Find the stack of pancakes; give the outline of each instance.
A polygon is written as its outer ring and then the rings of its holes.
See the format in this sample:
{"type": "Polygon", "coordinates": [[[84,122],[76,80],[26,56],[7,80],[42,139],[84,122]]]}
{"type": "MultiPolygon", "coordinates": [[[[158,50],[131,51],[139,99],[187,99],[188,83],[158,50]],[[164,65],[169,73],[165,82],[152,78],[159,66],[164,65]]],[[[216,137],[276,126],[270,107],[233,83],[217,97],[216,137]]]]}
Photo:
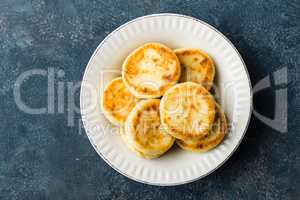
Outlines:
{"type": "Polygon", "coordinates": [[[155,158],[160,156],[170,149],[175,142],[184,150],[196,152],[205,152],[217,146],[223,139],[227,131],[227,124],[225,115],[222,108],[215,100],[213,96],[209,91],[212,87],[215,74],[215,67],[212,58],[204,52],[198,49],[187,48],[172,50],[166,46],[160,43],[148,43],[133,51],[125,60],[122,66],[122,76],[114,79],[108,83],[104,90],[101,103],[102,111],[110,122],[120,127],[120,134],[128,148],[143,158],[155,158]]]}

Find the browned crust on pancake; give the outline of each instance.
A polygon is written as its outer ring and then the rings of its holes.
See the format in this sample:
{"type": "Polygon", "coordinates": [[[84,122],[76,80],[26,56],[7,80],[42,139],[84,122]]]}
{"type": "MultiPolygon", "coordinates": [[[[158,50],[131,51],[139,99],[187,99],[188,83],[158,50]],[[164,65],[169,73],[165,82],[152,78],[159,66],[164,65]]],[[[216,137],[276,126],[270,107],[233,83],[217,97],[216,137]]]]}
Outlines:
{"type": "Polygon", "coordinates": [[[205,152],[210,150],[220,144],[226,135],[228,130],[226,117],[222,108],[217,104],[216,103],[217,110],[215,119],[214,124],[211,129],[209,134],[203,138],[202,139],[186,141],[180,140],[176,140],[176,143],[183,149],[188,151],[197,152],[205,152]]]}
{"type": "Polygon", "coordinates": [[[123,125],[128,116],[130,112],[136,104],[138,100],[138,99],[133,96],[125,86],[123,82],[121,77],[118,77],[109,82],[105,88],[102,95],[102,99],[101,103],[104,114],[109,121],[116,125],[123,125]]]}
{"type": "Polygon", "coordinates": [[[138,103],[131,113],[127,120],[126,125],[126,129],[127,133],[130,132],[130,135],[135,142],[133,143],[135,144],[134,148],[141,152],[145,154],[149,154],[149,152],[154,152],[150,154],[158,155],[156,154],[162,154],[168,150],[173,144],[175,140],[172,136],[163,131],[161,126],[159,109],[160,101],[159,99],[153,99],[149,100],[143,100],[138,103]],[[170,142],[165,143],[164,139],[170,142]]]}
{"type": "MultiPolygon", "coordinates": [[[[169,134],[178,139],[186,140],[189,139],[197,139],[205,137],[209,132],[210,127],[213,123],[215,115],[215,102],[213,96],[202,86],[198,84],[191,82],[184,83],[178,84],[177,85],[169,89],[163,97],[162,102],[160,107],[161,117],[161,121],[163,125],[167,130],[169,134]],[[194,94],[194,93],[201,96],[200,100],[204,102],[207,107],[208,113],[204,116],[208,117],[208,127],[201,131],[186,130],[186,129],[182,127],[182,124],[178,125],[171,122],[171,116],[168,115],[164,109],[165,104],[169,101],[174,101],[172,102],[178,101],[178,96],[175,95],[180,92],[181,89],[186,89],[187,87],[187,92],[193,92],[189,95],[194,94]]],[[[188,126],[193,126],[192,118],[189,114],[186,121],[188,126]]],[[[183,108],[185,110],[191,109],[189,110],[196,110],[195,106],[191,103],[190,107],[186,107],[182,104],[183,108]]],[[[194,99],[191,100],[194,101],[194,99]]]]}
{"type": "Polygon", "coordinates": [[[177,82],[180,77],[180,64],[178,59],[174,52],[166,46],[162,44],[158,43],[147,43],[133,51],[126,59],[123,64],[122,69],[122,77],[125,83],[128,88],[136,97],[141,98],[154,98],[162,96],[166,90],[177,82]],[[146,60],[150,66],[155,66],[156,70],[153,71],[159,70],[162,73],[160,77],[155,77],[166,84],[160,85],[153,80],[153,83],[147,83],[143,86],[134,82],[132,78],[138,77],[142,78],[144,73],[151,73],[148,71],[143,71],[140,66],[140,62],[143,60],[146,60]],[[145,52],[150,49],[154,51],[160,55],[160,59],[147,57],[145,52]],[[170,70],[170,65],[172,67],[170,70]]]}
{"type": "Polygon", "coordinates": [[[181,81],[183,82],[188,81],[192,81],[201,84],[208,90],[210,90],[212,86],[215,74],[215,65],[213,59],[205,52],[199,49],[187,48],[183,48],[179,49],[173,50],[178,58],[183,68],[182,70],[181,77],[181,81]],[[196,66],[189,66],[185,65],[182,61],[182,57],[185,56],[199,56],[199,55],[203,57],[202,59],[197,58],[199,57],[194,57],[194,61],[197,62],[198,60],[199,64],[196,66]],[[189,73],[202,73],[200,74],[204,77],[200,80],[202,81],[192,79],[189,77],[189,73]]]}

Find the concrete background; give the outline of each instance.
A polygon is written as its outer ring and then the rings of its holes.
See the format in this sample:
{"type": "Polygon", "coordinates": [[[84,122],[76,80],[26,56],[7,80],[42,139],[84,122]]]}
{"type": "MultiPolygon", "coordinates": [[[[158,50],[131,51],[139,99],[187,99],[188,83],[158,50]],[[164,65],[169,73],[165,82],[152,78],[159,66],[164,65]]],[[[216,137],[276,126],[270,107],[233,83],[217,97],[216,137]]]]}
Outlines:
{"type": "MultiPolygon", "coordinates": [[[[267,0],[223,1],[211,0],[195,1],[164,0],[156,1],[62,0],[0,0],[0,200],[27,199],[33,200],[44,199],[81,199],[217,199],[299,199],[300,161],[299,116],[297,115],[300,110],[299,100],[300,28],[300,2],[296,0],[286,1],[267,0]],[[80,81],[89,58],[101,40],[110,32],[122,24],[139,16],[161,12],[171,12],[189,15],[204,20],[217,28],[234,43],[246,62],[253,85],[263,78],[282,68],[288,68],[288,83],[278,89],[288,89],[288,131],[279,132],[267,126],[255,117],[253,117],[245,138],[237,151],[226,164],[208,177],[187,185],[172,187],[159,187],[143,185],[130,180],[114,171],[97,155],[80,127],[80,114],[75,114],[74,126],[68,126],[67,98],[65,97],[64,113],[57,113],[57,98],[55,98],[55,112],[41,115],[26,114],[18,108],[14,100],[13,91],[15,80],[24,72],[31,69],[47,69],[54,68],[55,72],[62,69],[66,74],[58,81],[76,83],[80,81]]],[[[23,100],[29,105],[36,108],[47,105],[47,77],[36,77],[28,80],[22,85],[21,92],[23,100]]],[[[273,86],[254,95],[254,109],[260,113],[271,118],[275,115],[274,106],[275,92],[279,87],[273,86]]],[[[75,98],[78,106],[79,94],[77,90],[75,98]]],[[[284,117],[285,110],[278,110],[284,117]]]]}

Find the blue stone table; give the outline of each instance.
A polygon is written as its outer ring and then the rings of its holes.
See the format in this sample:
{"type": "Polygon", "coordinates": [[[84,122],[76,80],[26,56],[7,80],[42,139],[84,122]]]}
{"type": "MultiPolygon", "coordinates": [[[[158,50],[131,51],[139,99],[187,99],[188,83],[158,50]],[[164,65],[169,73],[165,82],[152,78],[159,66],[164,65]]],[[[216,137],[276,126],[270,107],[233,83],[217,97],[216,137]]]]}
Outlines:
{"type": "Polygon", "coordinates": [[[241,1],[194,0],[188,1],[173,0],[147,1],[134,0],[130,1],[88,0],[0,0],[0,196],[1,200],[27,199],[31,200],[50,199],[58,200],[107,199],[217,199],[299,199],[300,139],[300,119],[298,115],[300,111],[299,85],[300,43],[300,4],[298,0],[283,1],[277,0],[255,1],[251,0],[241,1]],[[173,187],[159,187],[140,184],[126,178],[109,167],[96,153],[87,138],[80,122],[80,114],[68,106],[73,103],[78,106],[79,100],[79,91],[78,84],[82,78],[85,67],[94,50],[102,39],[113,30],[127,21],[143,15],[162,12],[171,12],[189,15],[204,20],[217,28],[231,40],[240,52],[247,65],[253,86],[259,91],[254,93],[254,106],[255,112],[246,135],[239,148],[224,166],[204,179],[185,185],[173,187]],[[29,71],[36,75],[22,81],[22,75],[29,71]],[[55,75],[54,88],[48,91],[47,85],[50,84],[55,75]],[[29,114],[38,110],[41,114],[29,114]],[[265,86],[264,91],[258,86],[265,86]]]}

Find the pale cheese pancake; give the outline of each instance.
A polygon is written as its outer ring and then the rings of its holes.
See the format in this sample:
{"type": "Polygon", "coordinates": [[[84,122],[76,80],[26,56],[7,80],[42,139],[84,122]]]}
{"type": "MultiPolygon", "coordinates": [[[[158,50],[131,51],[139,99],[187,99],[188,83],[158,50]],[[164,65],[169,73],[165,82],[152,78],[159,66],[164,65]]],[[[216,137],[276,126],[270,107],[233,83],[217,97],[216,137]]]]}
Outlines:
{"type": "Polygon", "coordinates": [[[162,44],[158,43],[148,43],[133,51],[125,60],[122,67],[122,77],[124,82],[129,90],[133,94],[138,98],[154,98],[161,97],[167,89],[174,85],[178,81],[180,77],[180,64],[178,59],[174,52],[166,46],[162,44]]]}
{"type": "Polygon", "coordinates": [[[174,50],[174,51],[178,58],[180,62],[182,67],[182,71],[180,81],[183,82],[189,81],[201,84],[202,85],[207,89],[210,90],[213,84],[213,82],[215,74],[215,67],[214,62],[210,56],[206,53],[198,49],[188,48],[181,48],[183,49],[178,49],[174,50]]]}
{"type": "Polygon", "coordinates": [[[101,97],[101,104],[102,110],[107,119],[112,123],[119,126],[124,125],[124,123],[128,116],[130,112],[136,104],[138,100],[135,96],[131,94],[127,88],[125,86],[121,77],[118,77],[109,82],[105,88],[103,93],[101,97]]]}
{"type": "Polygon", "coordinates": [[[186,83],[181,83],[174,86],[167,91],[163,97],[160,105],[161,121],[167,132],[176,138],[184,140],[194,138],[199,138],[203,137],[208,134],[210,128],[214,121],[215,113],[215,101],[213,97],[204,87],[199,84],[191,82],[184,82],[186,83]]]}
{"type": "Polygon", "coordinates": [[[212,149],[222,142],[227,132],[227,123],[225,115],[223,110],[217,103],[216,105],[216,114],[214,123],[208,135],[201,139],[195,140],[176,140],[176,143],[183,149],[188,151],[197,152],[205,152],[211,149],[212,149]]]}
{"type": "Polygon", "coordinates": [[[120,127],[120,133],[121,137],[128,148],[130,150],[136,154],[137,155],[143,158],[147,159],[151,159],[156,158],[160,156],[160,154],[154,155],[149,154],[145,154],[135,149],[133,145],[132,141],[126,132],[125,133],[124,127],[120,127]]]}
{"type": "Polygon", "coordinates": [[[152,99],[148,100],[143,100],[138,103],[131,112],[128,117],[125,124],[125,131],[129,138],[130,142],[136,150],[144,154],[151,155],[159,155],[165,153],[173,144],[175,140],[172,136],[165,132],[161,126],[159,109],[160,101],[159,99],[152,99]]]}

